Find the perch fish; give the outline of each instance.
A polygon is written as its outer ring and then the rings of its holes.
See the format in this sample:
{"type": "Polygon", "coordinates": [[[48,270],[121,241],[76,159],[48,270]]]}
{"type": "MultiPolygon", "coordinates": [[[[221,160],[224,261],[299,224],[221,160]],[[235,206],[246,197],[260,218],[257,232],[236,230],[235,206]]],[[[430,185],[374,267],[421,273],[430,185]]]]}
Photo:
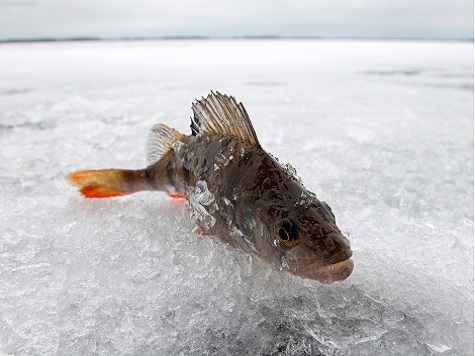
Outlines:
{"type": "Polygon", "coordinates": [[[215,235],[226,242],[251,254],[255,254],[278,270],[284,270],[304,278],[309,278],[324,283],[345,280],[353,270],[352,253],[349,242],[336,225],[335,217],[330,207],[305,188],[289,166],[283,166],[262,148],[244,106],[232,97],[215,92],[192,104],[191,135],[185,135],[163,124],[152,126],[147,142],[147,168],[139,170],[112,169],[75,171],[66,176],[70,184],[79,188],[80,193],[86,198],[101,198],[125,195],[140,191],[163,191],[174,197],[187,198],[190,214],[203,234],[215,235]]]}

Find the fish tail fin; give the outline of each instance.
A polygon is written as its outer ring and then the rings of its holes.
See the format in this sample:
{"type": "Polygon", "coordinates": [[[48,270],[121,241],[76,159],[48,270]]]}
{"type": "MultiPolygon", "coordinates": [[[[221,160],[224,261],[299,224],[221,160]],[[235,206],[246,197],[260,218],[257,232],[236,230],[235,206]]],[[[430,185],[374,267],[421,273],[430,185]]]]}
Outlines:
{"type": "Polygon", "coordinates": [[[170,176],[178,174],[176,173],[167,173],[170,154],[174,149],[174,145],[176,141],[183,141],[185,139],[185,135],[163,124],[156,124],[151,130],[147,142],[147,156],[148,168],[141,170],[107,169],[95,170],[83,170],[70,173],[66,176],[67,181],[72,185],[78,187],[81,194],[87,198],[103,198],[127,195],[140,191],[151,190],[162,190],[170,193],[172,198],[184,198],[184,195],[175,189],[174,182],[170,181],[170,176]]]}
{"type": "Polygon", "coordinates": [[[82,170],[69,173],[66,178],[70,184],[79,188],[79,192],[86,198],[103,198],[127,195],[142,190],[154,190],[147,181],[145,170],[101,169],[103,170],[82,170]]]}

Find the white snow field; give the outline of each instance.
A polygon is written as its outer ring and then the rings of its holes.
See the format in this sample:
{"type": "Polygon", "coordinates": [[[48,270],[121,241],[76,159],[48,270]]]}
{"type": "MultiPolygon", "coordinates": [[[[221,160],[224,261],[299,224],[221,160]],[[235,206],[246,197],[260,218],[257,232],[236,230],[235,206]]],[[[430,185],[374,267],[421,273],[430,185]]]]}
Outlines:
{"type": "Polygon", "coordinates": [[[473,42],[432,42],[289,40],[172,40],[168,41],[0,44],[0,355],[473,355],[473,42]],[[355,272],[344,282],[326,285],[273,270],[268,265],[215,239],[195,234],[185,206],[158,192],[145,192],[121,198],[85,200],[63,180],[66,172],[89,168],[142,168],[145,164],[144,146],[149,127],[160,121],[189,134],[190,103],[212,90],[232,95],[245,104],[263,147],[284,162],[291,162],[306,186],[332,207],[339,226],[349,238],[354,252],[355,272]]]}

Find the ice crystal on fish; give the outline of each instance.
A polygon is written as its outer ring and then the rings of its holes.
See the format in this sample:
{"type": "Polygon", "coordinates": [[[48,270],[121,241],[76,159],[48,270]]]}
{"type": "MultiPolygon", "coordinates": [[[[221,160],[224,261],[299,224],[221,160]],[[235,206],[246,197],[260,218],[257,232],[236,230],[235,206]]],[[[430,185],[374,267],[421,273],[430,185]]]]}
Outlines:
{"type": "Polygon", "coordinates": [[[193,189],[189,195],[189,205],[191,218],[198,222],[203,228],[208,229],[212,228],[216,222],[216,218],[211,215],[216,209],[216,204],[213,204],[214,200],[214,196],[209,190],[205,181],[199,180],[201,181],[197,181],[195,187],[190,188],[193,189]]]}
{"type": "Polygon", "coordinates": [[[317,198],[315,194],[315,193],[308,191],[306,193],[302,193],[300,196],[299,200],[297,202],[298,205],[306,207],[310,205],[315,203],[316,200],[317,202],[317,198]]]}
{"type": "Polygon", "coordinates": [[[178,140],[174,141],[174,142],[172,146],[174,150],[178,152],[182,147],[183,146],[183,142],[178,140]]]}
{"type": "Polygon", "coordinates": [[[234,157],[232,154],[228,155],[226,155],[222,153],[221,153],[217,155],[215,159],[217,165],[221,168],[225,168],[234,157]]]}
{"type": "Polygon", "coordinates": [[[254,245],[247,235],[245,233],[235,226],[234,225],[231,229],[231,234],[233,238],[237,241],[237,245],[244,251],[251,251],[255,253],[257,253],[257,251],[254,245]]]}
{"type": "Polygon", "coordinates": [[[279,162],[279,158],[273,155],[272,153],[268,152],[268,153],[275,161],[279,162]]]}
{"type": "Polygon", "coordinates": [[[284,257],[283,255],[280,262],[281,262],[281,269],[289,269],[289,266],[287,261],[284,257]]]}
{"type": "Polygon", "coordinates": [[[303,185],[303,183],[301,179],[298,175],[296,169],[289,163],[282,165],[285,170],[290,177],[292,179],[298,183],[302,185],[303,185]]]}
{"type": "Polygon", "coordinates": [[[223,215],[228,226],[229,226],[233,223],[234,209],[234,204],[226,197],[222,197],[221,200],[222,204],[221,205],[222,211],[223,209],[222,215],[223,215]]]}
{"type": "Polygon", "coordinates": [[[214,196],[209,190],[206,182],[202,180],[198,180],[200,181],[197,181],[192,194],[193,200],[202,205],[209,206],[214,200],[214,196]]]}
{"type": "Polygon", "coordinates": [[[238,199],[240,197],[240,193],[239,189],[235,187],[235,188],[232,189],[232,193],[231,197],[234,201],[238,199]]]}

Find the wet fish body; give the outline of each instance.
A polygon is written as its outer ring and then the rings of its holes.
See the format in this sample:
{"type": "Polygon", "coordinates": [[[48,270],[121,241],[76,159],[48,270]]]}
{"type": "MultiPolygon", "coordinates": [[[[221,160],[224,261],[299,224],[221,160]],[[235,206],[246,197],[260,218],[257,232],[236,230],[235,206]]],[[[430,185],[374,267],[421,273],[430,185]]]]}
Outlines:
{"type": "Polygon", "coordinates": [[[87,197],[105,197],[122,195],[144,190],[159,190],[176,196],[182,195],[187,199],[190,213],[203,234],[215,235],[226,242],[251,254],[256,254],[279,270],[286,270],[293,274],[327,283],[347,278],[353,270],[352,253],[348,241],[337,227],[333,213],[327,204],[318,200],[314,194],[308,191],[291,169],[284,167],[261,147],[245,108],[232,97],[213,92],[207,97],[193,104],[192,134],[187,136],[163,124],[154,125],[147,141],[147,155],[148,167],[142,170],[125,170],[117,169],[80,171],[69,174],[67,178],[71,184],[79,187],[82,194],[87,197]]]}

